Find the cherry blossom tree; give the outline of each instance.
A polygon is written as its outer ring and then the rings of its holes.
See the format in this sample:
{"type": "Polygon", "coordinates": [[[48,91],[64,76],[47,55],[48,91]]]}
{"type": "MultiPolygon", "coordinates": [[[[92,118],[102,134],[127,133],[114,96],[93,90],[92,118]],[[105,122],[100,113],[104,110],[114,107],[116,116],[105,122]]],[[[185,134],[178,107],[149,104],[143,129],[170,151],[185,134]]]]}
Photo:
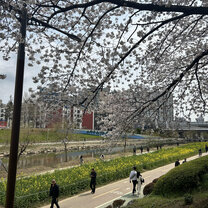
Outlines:
{"type": "MultiPolygon", "coordinates": [[[[207,1],[203,0],[195,1],[164,0],[158,1],[149,0],[143,1],[129,1],[105,0],[84,1],[32,0],[27,2],[27,30],[26,47],[29,67],[40,63],[42,68],[38,76],[34,78],[34,82],[39,82],[41,86],[46,86],[52,82],[59,86],[56,90],[61,94],[77,95],[80,89],[88,89],[88,93],[78,101],[87,107],[95,97],[100,89],[107,85],[118,87],[134,83],[136,85],[142,83],[147,86],[153,87],[162,93],[149,101],[146,105],[153,103],[158,97],[176,92],[178,105],[184,105],[184,101],[190,103],[185,107],[191,112],[206,112],[207,89],[206,84],[206,77],[207,37],[207,1]],[[187,94],[187,99],[179,99],[185,97],[187,94]]],[[[22,39],[18,35],[19,21],[18,14],[21,10],[21,1],[5,1],[1,0],[0,4],[3,9],[1,13],[1,49],[4,59],[8,59],[11,51],[16,51],[18,42],[22,39]]]]}
{"type": "Polygon", "coordinates": [[[100,100],[99,104],[97,108],[98,112],[98,116],[101,115],[99,121],[99,125],[102,131],[106,131],[111,138],[117,138],[121,135],[132,133],[139,127],[142,129],[147,126],[151,127],[152,129],[165,128],[173,127],[173,98],[172,96],[168,98],[166,96],[162,97],[155,102],[151,106],[147,107],[143,107],[146,102],[148,102],[151,97],[155,96],[155,92],[150,90],[150,88],[146,88],[142,85],[135,86],[131,86],[131,88],[126,90],[114,91],[110,93],[108,92],[103,92],[100,95],[100,100]],[[140,108],[140,114],[138,115],[133,113],[138,110],[140,108]]]}
{"type": "Polygon", "coordinates": [[[137,85],[141,84],[152,89],[156,92],[154,97],[150,96],[148,100],[132,112],[128,119],[133,119],[165,94],[168,98],[174,93],[176,105],[183,110],[202,114],[207,112],[207,57],[208,53],[207,38],[208,4],[207,0],[141,0],[137,1],[117,0],[32,0],[25,1],[9,0],[0,0],[0,50],[5,60],[9,59],[11,53],[17,51],[18,46],[22,52],[26,46],[26,56],[28,60],[28,65],[32,67],[39,63],[42,67],[40,72],[34,81],[46,87],[52,83],[58,87],[53,89],[63,97],[69,95],[76,98],[77,103],[88,107],[103,87],[110,86],[114,88],[127,87],[131,88],[132,84],[137,85]],[[80,96],[79,92],[84,89],[86,93],[80,96]]]}
{"type": "Polygon", "coordinates": [[[6,77],[6,75],[4,74],[0,74],[0,79],[5,79],[6,77]]]}

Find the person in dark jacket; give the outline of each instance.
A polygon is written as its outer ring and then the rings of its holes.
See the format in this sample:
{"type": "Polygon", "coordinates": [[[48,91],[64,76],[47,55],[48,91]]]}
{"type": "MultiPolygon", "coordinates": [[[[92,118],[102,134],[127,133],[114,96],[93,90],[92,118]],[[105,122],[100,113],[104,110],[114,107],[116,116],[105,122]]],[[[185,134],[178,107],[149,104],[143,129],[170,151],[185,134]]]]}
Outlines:
{"type": "Polygon", "coordinates": [[[199,157],[203,156],[202,155],[202,151],[203,150],[199,149],[199,157]]]}
{"type": "Polygon", "coordinates": [[[93,167],[91,170],[90,177],[91,177],[90,186],[90,187],[92,191],[91,192],[93,195],[95,193],[96,183],[96,175],[97,175],[93,167]]]}
{"type": "Polygon", "coordinates": [[[206,144],[205,147],[205,151],[208,152],[208,146],[206,144]]]}
{"type": "Polygon", "coordinates": [[[53,208],[54,204],[55,204],[57,208],[61,208],[60,207],[58,204],[59,191],[59,187],[56,183],[55,179],[53,179],[52,182],[50,189],[50,196],[52,197],[51,206],[50,208],[53,208]]]}
{"type": "Polygon", "coordinates": [[[186,163],[187,161],[185,157],[184,160],[182,163],[186,163]]]}
{"type": "Polygon", "coordinates": [[[140,149],[142,155],[143,152],[143,147],[141,145],[140,149]]]}
{"type": "Polygon", "coordinates": [[[136,155],[136,146],[134,144],[133,151],[133,155],[136,155]]]}
{"type": "Polygon", "coordinates": [[[175,167],[179,166],[180,164],[179,159],[177,159],[175,163],[175,167]]]}

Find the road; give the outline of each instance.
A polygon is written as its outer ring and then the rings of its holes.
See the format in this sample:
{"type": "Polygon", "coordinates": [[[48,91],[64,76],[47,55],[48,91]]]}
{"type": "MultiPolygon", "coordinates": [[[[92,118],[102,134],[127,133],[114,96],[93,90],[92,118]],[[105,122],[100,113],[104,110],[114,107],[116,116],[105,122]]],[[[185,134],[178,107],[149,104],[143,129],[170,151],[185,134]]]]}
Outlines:
{"type": "MultiPolygon", "coordinates": [[[[129,178],[125,178],[125,179],[97,188],[95,194],[91,194],[90,191],[85,192],[69,198],[63,200],[59,202],[60,207],[63,208],[105,208],[115,200],[121,198],[127,201],[124,203],[126,204],[130,201],[138,198],[138,195],[132,196],[132,183],[129,183],[129,178]]],[[[142,173],[142,175],[145,180],[143,187],[154,179],[159,177],[163,175],[173,168],[174,168],[174,163],[170,163],[172,164],[167,165],[148,171],[142,173]]],[[[186,159],[189,161],[198,158],[198,155],[186,159]]],[[[41,208],[48,208],[51,206],[49,205],[45,206],[41,208]]],[[[208,155],[205,153],[203,153],[203,156],[208,155]]],[[[141,195],[140,198],[142,197],[141,195]]]]}

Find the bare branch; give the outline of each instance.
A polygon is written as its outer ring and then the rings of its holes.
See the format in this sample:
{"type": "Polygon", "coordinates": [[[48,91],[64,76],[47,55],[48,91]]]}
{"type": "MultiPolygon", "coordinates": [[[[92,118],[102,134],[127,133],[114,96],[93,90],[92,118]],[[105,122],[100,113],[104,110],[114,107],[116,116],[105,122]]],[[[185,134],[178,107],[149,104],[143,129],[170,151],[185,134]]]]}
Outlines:
{"type": "Polygon", "coordinates": [[[203,103],[204,113],[205,111],[206,105],[206,101],[204,100],[203,95],[201,88],[200,81],[198,75],[198,64],[199,64],[197,61],[195,69],[195,74],[198,85],[199,92],[201,99],[203,103]]]}
{"type": "MultiPolygon", "coordinates": [[[[111,76],[118,67],[130,54],[134,49],[138,47],[140,43],[148,37],[148,36],[156,31],[164,25],[172,21],[179,20],[177,19],[181,19],[186,16],[188,16],[184,14],[182,15],[181,15],[168,19],[164,21],[159,25],[154,28],[147,33],[132,47],[120,60],[111,70],[108,74],[103,80],[97,87],[93,92],[94,93],[97,95],[97,92],[103,87],[104,83],[106,83],[107,80],[110,79],[111,76]]],[[[87,105],[88,107],[90,103],[89,103],[87,105]]],[[[85,101],[88,99],[84,99],[85,101]]],[[[93,100],[91,98],[91,101],[90,102],[93,100]]],[[[94,95],[93,98],[95,97],[94,95]]]]}
{"type": "Polygon", "coordinates": [[[158,100],[158,99],[162,97],[170,91],[171,89],[176,87],[181,81],[186,74],[199,62],[199,60],[203,58],[203,57],[208,55],[208,50],[205,50],[205,51],[198,55],[192,62],[178,77],[179,78],[174,79],[167,87],[164,91],[154,98],[146,102],[144,106],[141,110],[139,109],[135,110],[135,111],[132,115],[128,117],[128,121],[129,120],[135,117],[138,112],[141,113],[149,106],[154,102],[158,100]]]}
{"type": "Polygon", "coordinates": [[[70,38],[77,41],[77,42],[81,42],[81,39],[79,37],[72,34],[70,34],[64,31],[54,27],[50,25],[49,24],[37,19],[34,17],[33,16],[30,20],[33,22],[34,20],[34,22],[40,24],[38,25],[43,26],[47,28],[53,29],[59,32],[64,34],[70,38]]]}
{"type": "MultiPolygon", "coordinates": [[[[111,3],[121,7],[125,7],[137,9],[143,11],[164,12],[172,12],[183,13],[189,15],[194,15],[199,14],[204,15],[208,15],[208,8],[206,7],[201,7],[185,6],[173,5],[169,5],[167,6],[166,4],[162,5],[152,4],[143,4],[131,1],[119,0],[93,0],[95,1],[87,2],[87,3],[71,5],[71,6],[64,8],[59,8],[59,10],[53,13],[49,18],[50,19],[57,15],[57,14],[66,12],[74,9],[81,8],[85,8],[89,7],[103,3],[111,3]]],[[[37,6],[46,7],[53,7],[53,5],[39,5],[37,6]]]]}
{"type": "Polygon", "coordinates": [[[112,8],[107,11],[101,16],[92,30],[88,36],[85,40],[76,59],[74,66],[70,75],[67,82],[66,86],[65,86],[63,91],[65,91],[68,86],[69,86],[70,82],[75,70],[79,59],[84,48],[84,47],[86,44],[89,38],[90,38],[97,27],[102,19],[103,19],[105,15],[114,10],[118,8],[119,7],[114,7],[112,8]]]}

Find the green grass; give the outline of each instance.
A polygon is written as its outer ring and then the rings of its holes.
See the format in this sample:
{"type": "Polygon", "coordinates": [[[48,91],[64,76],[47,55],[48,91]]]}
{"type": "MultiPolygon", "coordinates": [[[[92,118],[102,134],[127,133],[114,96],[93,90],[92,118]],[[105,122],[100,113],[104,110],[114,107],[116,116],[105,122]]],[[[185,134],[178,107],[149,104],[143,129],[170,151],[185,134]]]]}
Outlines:
{"type": "MultiPolygon", "coordinates": [[[[197,143],[183,145],[174,148],[164,149],[159,150],[152,153],[134,156],[117,158],[113,160],[107,161],[99,161],[92,163],[85,163],[84,165],[72,168],[61,170],[57,170],[54,172],[45,174],[19,178],[16,182],[16,207],[30,207],[31,204],[35,204],[36,202],[45,201],[48,197],[48,188],[50,184],[51,179],[54,178],[59,182],[60,188],[61,197],[73,195],[89,189],[89,172],[91,168],[95,168],[98,175],[97,182],[98,185],[102,185],[120,179],[128,177],[132,166],[136,165],[138,170],[148,169],[152,169],[169,163],[175,161],[176,158],[182,158],[187,157],[191,155],[195,155],[198,149],[204,147],[206,143],[201,142],[197,143]]],[[[2,180],[0,184],[0,193],[5,193],[6,181],[2,180]]],[[[0,203],[3,204],[5,196],[0,194],[0,203]]]]}
{"type": "Polygon", "coordinates": [[[193,190],[202,185],[203,181],[203,176],[207,174],[208,172],[208,156],[204,156],[206,157],[199,158],[181,165],[171,170],[166,174],[159,179],[156,184],[154,188],[154,194],[159,195],[167,196],[176,195],[180,195],[186,193],[191,193],[193,190]]]}
{"type": "Polygon", "coordinates": [[[152,194],[141,199],[133,201],[130,205],[126,206],[126,208],[180,208],[184,207],[191,208],[208,208],[208,156],[204,156],[206,157],[199,158],[181,165],[171,170],[157,181],[152,194]]]}
{"type": "Polygon", "coordinates": [[[186,205],[185,202],[185,197],[183,196],[177,197],[173,197],[167,198],[160,196],[156,196],[154,195],[146,197],[142,199],[136,200],[130,205],[129,205],[124,208],[208,208],[208,191],[206,191],[202,192],[195,193],[191,196],[193,196],[193,203],[189,205],[186,205]]]}
{"type": "MultiPolygon", "coordinates": [[[[61,141],[64,139],[65,135],[63,132],[55,129],[29,129],[21,128],[20,131],[20,142],[24,142],[28,140],[30,140],[31,143],[42,142],[56,142],[61,141]]],[[[68,134],[68,139],[71,141],[75,141],[94,140],[100,140],[103,138],[100,136],[89,135],[79,134],[68,134]]],[[[9,144],[9,143],[11,136],[11,129],[4,129],[0,130],[0,143],[3,144],[9,144]]]]}

